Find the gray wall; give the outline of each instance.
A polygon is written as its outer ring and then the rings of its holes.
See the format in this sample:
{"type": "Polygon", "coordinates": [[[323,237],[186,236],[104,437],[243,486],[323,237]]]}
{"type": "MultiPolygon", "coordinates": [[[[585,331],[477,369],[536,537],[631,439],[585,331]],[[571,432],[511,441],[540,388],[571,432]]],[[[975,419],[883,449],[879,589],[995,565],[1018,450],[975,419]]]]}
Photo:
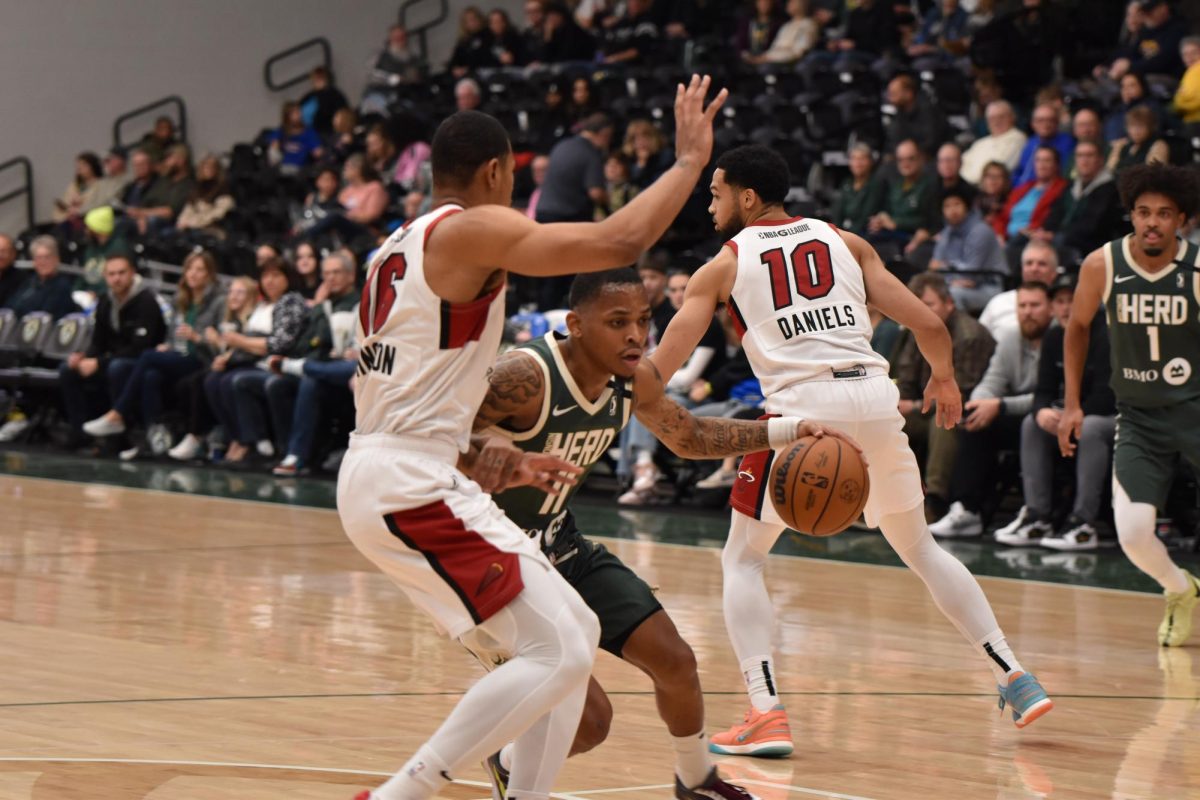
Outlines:
{"type": "MultiPolygon", "coordinates": [[[[179,94],[187,101],[190,140],[197,152],[227,150],[232,143],[250,139],[263,127],[277,124],[279,103],[306,91],[303,85],[276,95],[262,81],[262,64],[269,55],[319,34],[330,40],[338,83],[353,103],[359,96],[370,56],[382,45],[387,26],[396,19],[399,0],[106,0],[10,0],[3,4],[3,22],[0,26],[0,99],[5,113],[0,129],[0,161],[23,154],[34,162],[38,220],[44,220],[73,174],[74,155],[83,150],[102,152],[111,142],[111,124],[118,114],[170,94],[179,94]]],[[[470,0],[450,0],[452,17],[429,35],[433,63],[445,63],[457,31],[457,14],[470,0]]],[[[0,232],[15,232],[24,222],[15,200],[0,208],[0,232]]],[[[521,0],[501,0],[482,7],[503,6],[520,24],[521,0]]],[[[16,185],[15,174],[0,176],[0,195],[16,185]]],[[[295,61],[280,68],[302,72],[316,61],[295,61]]]]}

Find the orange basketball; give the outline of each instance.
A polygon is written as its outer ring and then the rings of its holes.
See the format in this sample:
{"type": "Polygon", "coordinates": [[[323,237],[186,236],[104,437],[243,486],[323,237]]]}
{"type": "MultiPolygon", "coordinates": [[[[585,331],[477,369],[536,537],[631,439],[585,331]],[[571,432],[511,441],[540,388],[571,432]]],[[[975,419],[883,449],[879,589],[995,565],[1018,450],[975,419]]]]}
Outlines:
{"type": "Polygon", "coordinates": [[[869,479],[866,467],[858,451],[837,437],[825,436],[821,438],[804,437],[777,453],[772,467],[768,489],[772,503],[783,521],[792,529],[813,536],[830,536],[842,532],[860,516],[866,503],[869,490],[869,479]]]}

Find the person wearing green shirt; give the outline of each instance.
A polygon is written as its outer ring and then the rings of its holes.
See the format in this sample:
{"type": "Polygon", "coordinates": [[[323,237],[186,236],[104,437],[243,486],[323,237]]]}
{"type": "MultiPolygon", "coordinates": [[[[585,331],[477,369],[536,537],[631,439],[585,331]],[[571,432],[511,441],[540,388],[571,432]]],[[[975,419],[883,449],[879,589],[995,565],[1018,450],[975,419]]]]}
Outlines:
{"type": "Polygon", "coordinates": [[[868,221],[868,242],[886,251],[888,245],[901,248],[903,256],[919,270],[925,267],[932,253],[932,240],[941,223],[937,179],[925,171],[925,160],[917,143],[910,139],[900,142],[895,151],[896,175],[885,180],[879,209],[868,221]]]}
{"type": "Polygon", "coordinates": [[[869,220],[881,204],[881,185],[875,173],[875,162],[873,153],[868,145],[859,143],[853,146],[848,153],[848,163],[850,175],[842,184],[838,191],[838,195],[830,213],[830,219],[841,228],[860,235],[866,235],[869,220]]]}

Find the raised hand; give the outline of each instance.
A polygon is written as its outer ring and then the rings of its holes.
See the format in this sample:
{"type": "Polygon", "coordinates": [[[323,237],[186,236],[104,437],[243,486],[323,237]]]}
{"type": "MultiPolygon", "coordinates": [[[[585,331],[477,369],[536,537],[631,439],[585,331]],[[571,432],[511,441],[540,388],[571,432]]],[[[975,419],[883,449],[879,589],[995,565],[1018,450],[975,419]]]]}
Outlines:
{"type": "Polygon", "coordinates": [[[716,115],[728,97],[728,90],[723,88],[705,108],[704,101],[711,84],[711,76],[693,75],[688,85],[678,84],[674,109],[676,126],[676,141],[675,150],[677,160],[691,163],[699,168],[707,164],[711,155],[713,143],[713,123],[716,115]]]}

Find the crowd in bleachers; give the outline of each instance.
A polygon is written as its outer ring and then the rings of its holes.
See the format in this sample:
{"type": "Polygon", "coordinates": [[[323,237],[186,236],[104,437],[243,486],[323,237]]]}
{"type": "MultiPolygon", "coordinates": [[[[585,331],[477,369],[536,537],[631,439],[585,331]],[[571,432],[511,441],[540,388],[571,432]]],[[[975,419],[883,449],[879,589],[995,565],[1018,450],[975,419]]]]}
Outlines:
{"type": "MultiPolygon", "coordinates": [[[[520,23],[500,10],[463,10],[456,45],[446,64],[427,64],[401,24],[391,25],[355,104],[324,67],[313,70],[306,94],[282,104],[278,120],[221,154],[195,155],[164,116],[135,148],[78,154],[74,178],[56,202],[52,221],[0,243],[0,306],[15,320],[40,311],[46,336],[91,331],[88,345],[63,356],[52,387],[25,379],[15,361],[36,361],[30,343],[0,333],[0,380],[8,410],[0,442],[46,433],[70,448],[102,446],[127,458],[147,456],[266,464],[281,476],[313,470],[338,449],[350,426],[355,290],[372,251],[389,232],[430,208],[429,140],[438,122],[457,109],[480,109],[498,118],[511,133],[518,172],[514,203],[542,222],[597,219],[616,210],[670,166],[674,85],[693,70],[711,73],[733,92],[717,123],[716,154],[745,141],[766,144],[783,154],[792,172],[791,208],[863,235],[951,330],[968,415],[960,431],[939,431],[918,408],[926,368],[909,334],[878,318],[875,346],[891,358],[911,436],[925,462],[930,517],[939,536],[978,535],[990,515],[996,477],[1014,457],[1023,466],[1025,509],[999,539],[1020,545],[1033,536],[1093,545],[1103,514],[1094,475],[1080,475],[1070,518],[1054,520],[1047,494],[1056,468],[1045,441],[1062,395],[1043,352],[1057,346],[1077,264],[1087,252],[1129,229],[1115,186],[1122,169],[1152,160],[1194,165],[1200,134],[1200,39],[1179,5],[1165,0],[744,0],[527,0],[520,23]],[[147,262],[181,265],[177,277],[160,283],[137,274],[147,262]],[[22,254],[32,261],[32,275],[12,265],[22,254]]],[[[732,331],[719,318],[669,391],[700,413],[756,415],[762,399],[732,331]]],[[[701,184],[661,244],[638,264],[654,307],[653,336],[665,329],[689,274],[717,248],[701,184]]],[[[615,469],[626,506],[661,502],[665,495],[726,489],[736,473],[731,463],[681,470],[636,423],[622,437],[615,469]]],[[[525,340],[559,324],[569,280],[516,281],[510,287],[510,343],[525,340]]],[[[1100,356],[1096,357],[1094,417],[1112,419],[1100,356]]],[[[1111,425],[1088,425],[1089,447],[1111,445],[1111,425]]]]}

